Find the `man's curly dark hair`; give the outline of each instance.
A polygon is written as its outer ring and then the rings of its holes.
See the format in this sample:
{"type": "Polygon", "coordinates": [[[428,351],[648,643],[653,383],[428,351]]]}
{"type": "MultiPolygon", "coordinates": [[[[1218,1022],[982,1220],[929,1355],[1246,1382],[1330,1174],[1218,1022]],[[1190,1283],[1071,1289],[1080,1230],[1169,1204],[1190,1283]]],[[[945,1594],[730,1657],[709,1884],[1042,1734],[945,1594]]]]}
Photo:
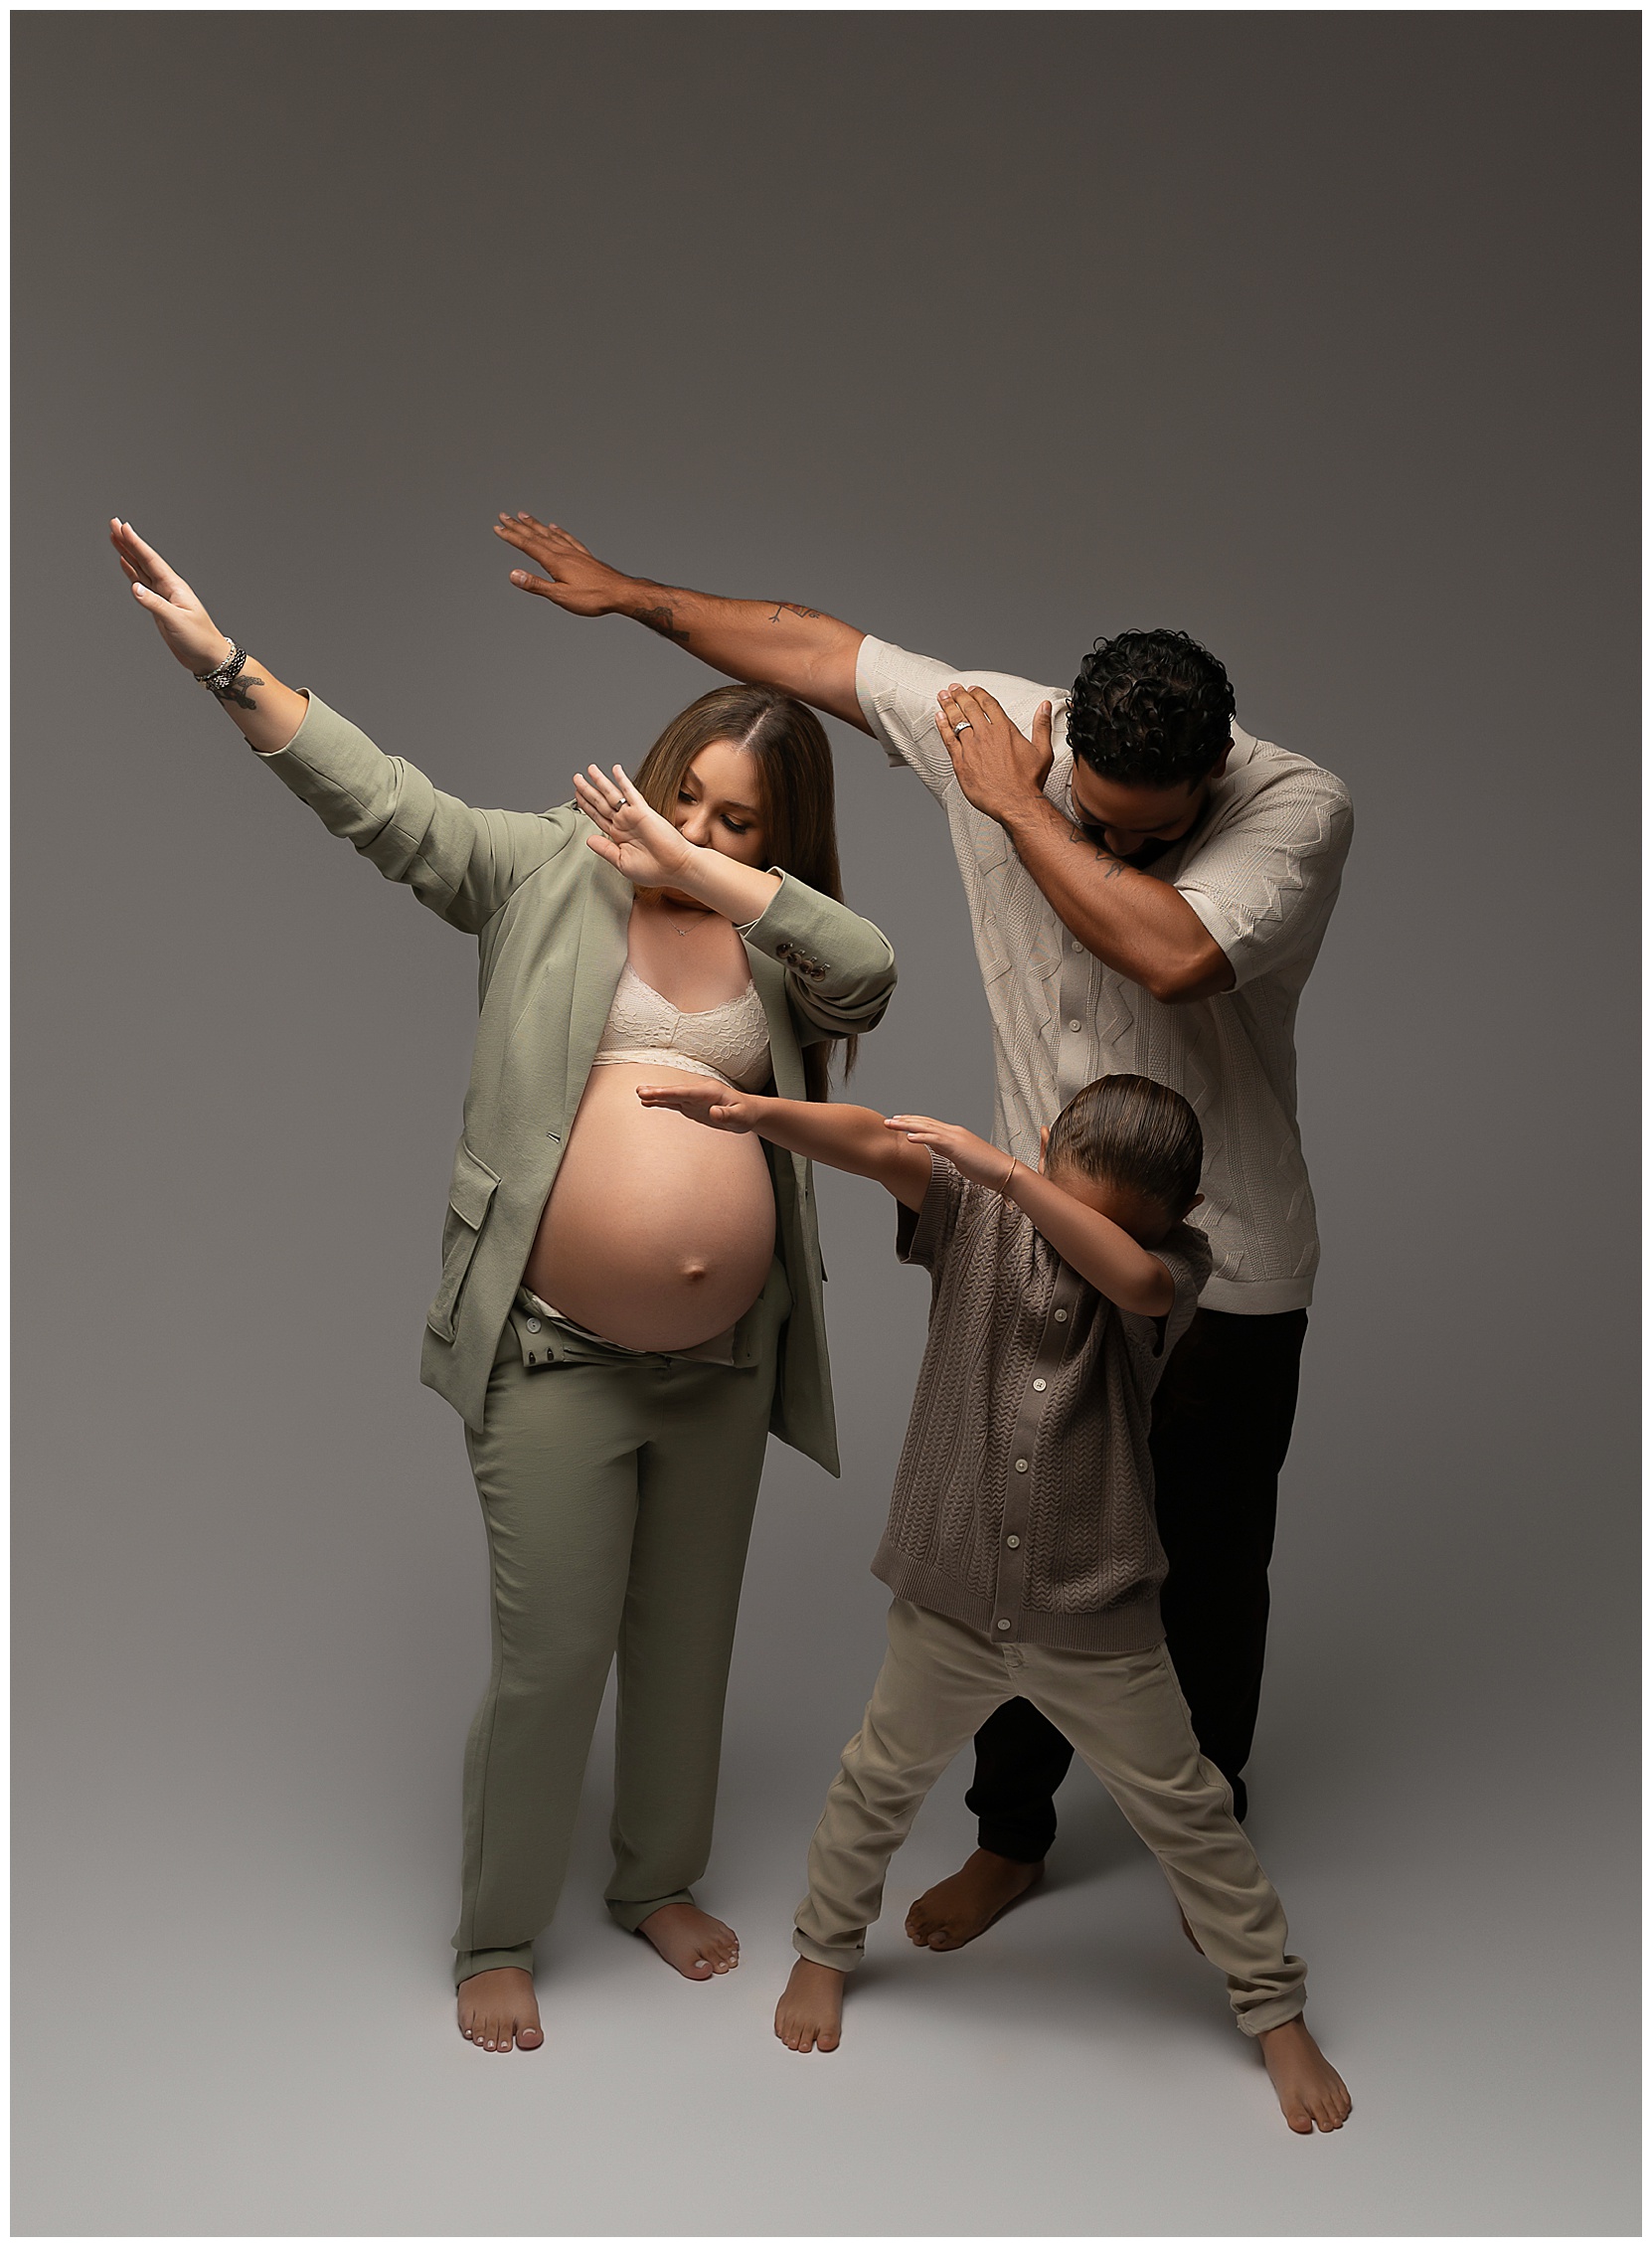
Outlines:
{"type": "Polygon", "coordinates": [[[1202,779],[1216,765],[1229,745],[1235,698],[1224,664],[1186,633],[1170,629],[1130,630],[1097,641],[1075,680],[1068,711],[1068,741],[1073,753],[1105,778],[1129,784],[1165,788],[1202,779]]]}

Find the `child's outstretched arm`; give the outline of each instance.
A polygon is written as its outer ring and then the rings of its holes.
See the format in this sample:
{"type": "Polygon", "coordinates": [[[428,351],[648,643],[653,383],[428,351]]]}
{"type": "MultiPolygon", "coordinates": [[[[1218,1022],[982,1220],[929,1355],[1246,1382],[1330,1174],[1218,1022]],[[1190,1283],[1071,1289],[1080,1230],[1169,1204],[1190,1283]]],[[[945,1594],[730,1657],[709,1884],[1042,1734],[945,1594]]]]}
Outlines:
{"type": "Polygon", "coordinates": [[[892,1133],[883,1117],[873,1110],[841,1103],[800,1102],[743,1093],[708,1079],[703,1087],[638,1085],[637,1096],[645,1106],[671,1109],[715,1129],[756,1133],[770,1142],[832,1167],[879,1181],[909,1209],[918,1209],[932,1177],[931,1161],[922,1147],[892,1133]]]}
{"type": "Polygon", "coordinates": [[[993,1188],[1019,1206],[1067,1264],[1122,1309],[1154,1318],[1168,1313],[1174,1302],[1174,1284],[1165,1264],[1107,1216],[1040,1173],[960,1126],[917,1116],[899,1115],[889,1120],[885,1130],[943,1153],[963,1175],[993,1188]]]}

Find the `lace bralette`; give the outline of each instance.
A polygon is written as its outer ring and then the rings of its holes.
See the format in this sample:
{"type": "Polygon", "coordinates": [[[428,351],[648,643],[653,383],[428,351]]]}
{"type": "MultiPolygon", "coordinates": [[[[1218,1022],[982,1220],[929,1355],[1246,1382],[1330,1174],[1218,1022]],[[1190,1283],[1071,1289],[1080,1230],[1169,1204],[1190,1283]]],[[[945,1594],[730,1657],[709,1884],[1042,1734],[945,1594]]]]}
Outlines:
{"type": "Polygon", "coordinates": [[[668,1064],[692,1073],[717,1077],[743,1090],[756,1091],[766,1082],[771,1071],[767,1027],[762,1001],[750,981],[739,997],[714,1008],[690,1012],[680,1011],[637,974],[628,959],[622,972],[593,1065],[615,1063],[668,1064]]]}

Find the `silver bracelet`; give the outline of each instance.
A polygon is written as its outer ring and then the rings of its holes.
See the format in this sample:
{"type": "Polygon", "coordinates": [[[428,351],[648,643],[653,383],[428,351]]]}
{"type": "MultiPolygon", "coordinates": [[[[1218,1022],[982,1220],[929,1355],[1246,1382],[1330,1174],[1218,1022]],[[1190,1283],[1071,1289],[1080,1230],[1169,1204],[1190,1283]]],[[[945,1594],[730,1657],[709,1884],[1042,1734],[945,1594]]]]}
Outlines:
{"type": "Polygon", "coordinates": [[[210,692],[218,694],[233,683],[247,661],[247,653],[231,639],[231,655],[218,665],[205,673],[193,674],[197,681],[210,692]]]}

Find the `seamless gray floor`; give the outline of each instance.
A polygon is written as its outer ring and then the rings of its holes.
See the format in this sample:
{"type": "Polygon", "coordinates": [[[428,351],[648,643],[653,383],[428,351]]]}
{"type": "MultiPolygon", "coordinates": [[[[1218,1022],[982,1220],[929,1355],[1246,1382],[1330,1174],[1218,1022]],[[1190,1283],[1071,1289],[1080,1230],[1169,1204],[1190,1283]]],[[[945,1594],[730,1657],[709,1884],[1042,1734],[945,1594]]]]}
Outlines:
{"type": "MultiPolygon", "coordinates": [[[[305,1447],[277,1430],[289,1384],[269,1400],[268,1453],[240,1469],[239,1497],[204,1474],[193,1516],[246,1591],[234,1619],[92,1603],[105,1660],[133,1679],[129,1699],[80,1711],[75,1788],[23,1775],[21,2013],[15,2223],[21,2233],[670,2234],[1603,2234],[1636,2229],[1632,1804],[1597,1775],[1629,1681],[1534,1635],[1528,1665],[1497,1658],[1497,1604],[1448,1638],[1426,1583],[1403,1613],[1357,1553],[1335,1613],[1323,1599],[1328,1523],[1314,1483],[1335,1465],[1340,1500],[1356,1518],[1378,1508],[1334,1400],[1312,1381],[1290,1472],[1253,1828],[1310,1967],[1310,2018],[1353,2087],[1356,2115],[1336,2140],[1293,2141],[1209,1970],[1186,1947],[1158,1873],[1086,1773],[1071,1778],[1049,1886],[966,1953],[936,1959],[901,1940],[905,1902],[970,1843],[955,1766],[900,1858],[838,2055],[796,2058],[769,2033],[807,1831],[877,1661],[884,1596],[862,1568],[882,1499],[871,1469],[891,1431],[853,1421],[844,1487],[773,1451],[737,1664],[718,1849],[703,1895],[743,1932],[743,1968],[709,1989],[685,1985],[603,1917],[606,1723],[593,1760],[575,1871],[540,1970],[549,2040],[541,2054],[490,2059],[457,2039],[445,1980],[458,1749],[481,1659],[481,1556],[454,1429],[387,1350],[381,1378],[401,1402],[390,1458],[314,1466],[340,1505],[401,1526],[372,1559],[347,1535],[332,1552],[280,1500],[305,1447]],[[467,1590],[448,1612],[420,1611],[414,1591],[445,1566],[467,1590]],[[1567,1717],[1592,1705],[1603,1732],[1580,1759],[1567,1717]],[[121,1632],[167,1638],[164,1662],[130,1660],[121,1632]]],[[[826,1216],[837,1236],[884,1221],[831,1182],[826,1216]]],[[[866,1348],[850,1315],[839,1375],[852,1396],[866,1348]]],[[[849,1312],[889,1276],[844,1263],[849,1312]]],[[[915,1352],[921,1311],[916,1284],[896,1351],[915,1352]]]]}

